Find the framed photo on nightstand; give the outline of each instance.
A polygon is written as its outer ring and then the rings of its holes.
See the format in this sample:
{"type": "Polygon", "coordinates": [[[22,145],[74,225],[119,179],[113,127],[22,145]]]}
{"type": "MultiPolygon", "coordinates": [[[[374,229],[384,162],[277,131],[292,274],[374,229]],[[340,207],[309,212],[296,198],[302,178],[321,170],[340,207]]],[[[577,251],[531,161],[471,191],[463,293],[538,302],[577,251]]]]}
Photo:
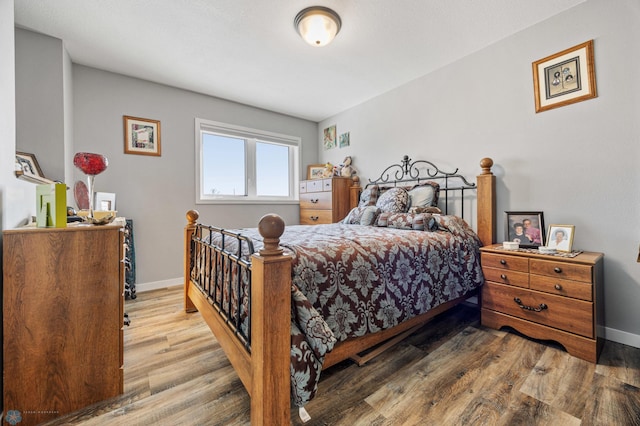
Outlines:
{"type": "Polygon", "coordinates": [[[536,248],[544,244],[544,225],[543,212],[521,212],[507,211],[505,214],[505,241],[518,242],[520,247],[529,248],[536,248]]]}
{"type": "Polygon", "coordinates": [[[573,225],[558,225],[554,224],[549,226],[548,237],[546,246],[549,248],[554,248],[560,252],[571,252],[572,248],[575,226],[573,225]]]}

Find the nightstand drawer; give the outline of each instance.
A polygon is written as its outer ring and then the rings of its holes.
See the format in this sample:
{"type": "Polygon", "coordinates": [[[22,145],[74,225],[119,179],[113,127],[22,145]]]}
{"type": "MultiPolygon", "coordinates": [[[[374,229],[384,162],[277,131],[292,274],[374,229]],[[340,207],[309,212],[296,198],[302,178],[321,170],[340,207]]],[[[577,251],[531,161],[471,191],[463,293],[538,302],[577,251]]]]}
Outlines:
{"type": "Polygon", "coordinates": [[[323,224],[327,224],[332,223],[332,210],[302,209],[300,211],[300,224],[304,225],[323,224]]]}
{"type": "Polygon", "coordinates": [[[589,265],[584,265],[558,261],[549,261],[537,259],[530,259],[530,271],[532,274],[543,275],[564,279],[592,283],[592,267],[589,265]]]}
{"type": "Polygon", "coordinates": [[[500,269],[485,267],[483,267],[483,273],[486,280],[508,285],[511,285],[525,288],[529,288],[529,274],[525,272],[511,271],[500,269]]]}
{"type": "Polygon", "coordinates": [[[481,255],[481,263],[483,267],[489,267],[510,270],[525,272],[529,272],[529,260],[525,257],[521,257],[498,254],[491,254],[482,252],[481,255]]]}
{"type": "Polygon", "coordinates": [[[594,338],[593,315],[593,304],[585,301],[504,285],[493,283],[485,283],[482,289],[482,300],[483,308],[504,313],[533,322],[557,328],[572,333],[590,338],[594,338]]]}
{"type": "Polygon", "coordinates": [[[300,194],[300,209],[332,209],[332,200],[331,193],[327,192],[316,192],[310,193],[300,194]]]}
{"type": "Polygon", "coordinates": [[[589,301],[593,301],[593,285],[589,283],[558,279],[558,278],[532,274],[530,278],[530,288],[532,289],[568,297],[589,301]]]}

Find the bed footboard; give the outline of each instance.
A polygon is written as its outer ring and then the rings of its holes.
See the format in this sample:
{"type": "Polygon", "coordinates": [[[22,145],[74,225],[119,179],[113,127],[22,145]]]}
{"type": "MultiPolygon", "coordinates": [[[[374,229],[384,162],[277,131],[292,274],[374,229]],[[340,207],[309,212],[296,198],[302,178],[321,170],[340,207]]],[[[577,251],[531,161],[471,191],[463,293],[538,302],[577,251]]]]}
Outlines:
{"type": "Polygon", "coordinates": [[[185,311],[190,312],[198,310],[216,337],[251,397],[251,425],[290,424],[290,333],[291,311],[291,257],[284,254],[279,245],[279,239],[284,231],[284,221],[276,215],[266,215],[260,220],[258,228],[264,239],[264,249],[251,256],[251,282],[249,316],[257,320],[250,321],[250,330],[245,337],[237,329],[237,324],[229,324],[227,312],[216,308],[211,296],[194,279],[194,266],[208,268],[210,265],[198,265],[195,233],[197,228],[198,212],[192,210],[187,213],[188,224],[185,228],[185,311]]]}

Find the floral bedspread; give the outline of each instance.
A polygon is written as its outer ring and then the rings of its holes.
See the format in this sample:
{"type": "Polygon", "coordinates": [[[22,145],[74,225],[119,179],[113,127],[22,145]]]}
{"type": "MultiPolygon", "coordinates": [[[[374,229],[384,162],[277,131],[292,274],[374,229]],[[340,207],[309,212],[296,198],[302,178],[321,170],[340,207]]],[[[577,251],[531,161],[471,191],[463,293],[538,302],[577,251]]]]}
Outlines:
{"type": "MultiPolygon", "coordinates": [[[[454,216],[436,216],[438,231],[425,231],[338,224],[305,226],[301,225],[287,226],[279,244],[293,256],[291,377],[293,403],[302,407],[314,396],[325,354],[331,350],[336,342],[389,328],[453,299],[460,297],[483,284],[479,250],[481,243],[478,237],[462,219],[454,216]]],[[[255,251],[262,249],[262,238],[256,229],[237,230],[253,239],[255,251]]]]}

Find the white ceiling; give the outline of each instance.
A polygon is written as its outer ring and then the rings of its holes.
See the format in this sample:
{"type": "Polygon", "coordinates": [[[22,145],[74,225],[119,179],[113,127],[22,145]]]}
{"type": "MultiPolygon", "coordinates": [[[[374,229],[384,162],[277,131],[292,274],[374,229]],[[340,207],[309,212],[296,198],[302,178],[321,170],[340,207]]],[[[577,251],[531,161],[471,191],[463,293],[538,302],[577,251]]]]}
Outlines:
{"type": "Polygon", "coordinates": [[[73,62],[151,81],[165,84],[315,121],[320,121],[446,65],[587,0],[584,0],[195,0],[15,0],[15,25],[62,39],[73,62]],[[322,48],[310,47],[299,37],[293,26],[294,17],[301,9],[317,4],[332,8],[342,17],[342,29],[332,44],[322,48]]]}

